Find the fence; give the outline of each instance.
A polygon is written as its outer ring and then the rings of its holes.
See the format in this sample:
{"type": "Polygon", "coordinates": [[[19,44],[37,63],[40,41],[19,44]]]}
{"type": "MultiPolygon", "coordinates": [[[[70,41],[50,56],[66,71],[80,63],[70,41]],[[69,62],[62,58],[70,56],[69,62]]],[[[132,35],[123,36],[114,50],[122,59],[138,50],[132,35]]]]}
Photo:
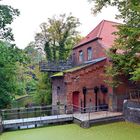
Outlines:
{"type": "Polygon", "coordinates": [[[104,111],[108,112],[108,107],[107,105],[93,106],[85,107],[85,108],[73,105],[51,105],[49,106],[40,106],[25,108],[6,109],[1,110],[2,121],[3,120],[11,120],[15,119],[30,118],[44,116],[63,115],[61,114],[89,114],[90,117],[90,114],[96,112],[100,112],[104,111]]]}
{"type": "Polygon", "coordinates": [[[126,120],[132,122],[134,122],[140,124],[140,102],[138,102],[130,100],[125,100],[124,103],[123,108],[123,112],[125,119],[126,120]]]}
{"type": "Polygon", "coordinates": [[[20,126],[26,126],[27,129],[29,127],[27,126],[34,125],[34,127],[35,127],[46,124],[55,123],[73,122],[74,120],[75,124],[77,122],[79,123],[81,127],[89,127],[91,123],[100,122],[109,121],[113,119],[114,117],[123,115],[117,112],[109,112],[108,107],[109,106],[103,105],[97,106],[93,106],[87,107],[85,108],[73,105],[59,105],[51,106],[53,105],[50,106],[40,106],[27,108],[23,108],[7,109],[1,110],[2,121],[3,127],[4,129],[9,128],[14,128],[12,127],[20,128],[20,126]]]}
{"type": "Polygon", "coordinates": [[[134,100],[140,102],[140,90],[138,89],[130,89],[129,92],[130,100],[134,100]]]}
{"type": "Polygon", "coordinates": [[[66,110],[65,111],[65,107],[66,106],[62,105],[57,106],[59,105],[54,106],[50,105],[51,106],[40,106],[25,108],[19,108],[9,109],[5,109],[1,110],[2,121],[3,120],[11,120],[15,119],[30,118],[44,116],[50,116],[54,115],[65,114],[66,110]]]}
{"type": "Polygon", "coordinates": [[[80,107],[73,105],[73,109],[74,117],[81,120],[82,121],[89,121],[97,118],[108,117],[109,115],[109,110],[107,105],[94,106],[84,107],[86,108],[80,107]]]}

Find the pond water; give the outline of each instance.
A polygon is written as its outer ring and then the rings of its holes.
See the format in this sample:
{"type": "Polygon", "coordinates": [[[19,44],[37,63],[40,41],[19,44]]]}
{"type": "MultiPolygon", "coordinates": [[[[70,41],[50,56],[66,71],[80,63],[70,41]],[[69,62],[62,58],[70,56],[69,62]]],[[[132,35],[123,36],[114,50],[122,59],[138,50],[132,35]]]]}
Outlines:
{"type": "Polygon", "coordinates": [[[131,123],[123,122],[116,122],[118,123],[113,123],[109,124],[92,126],[91,128],[87,129],[82,128],[75,124],[59,125],[55,126],[51,126],[40,128],[21,130],[16,131],[6,132],[1,135],[0,136],[0,140],[140,140],[140,125],[135,124],[131,123]]]}

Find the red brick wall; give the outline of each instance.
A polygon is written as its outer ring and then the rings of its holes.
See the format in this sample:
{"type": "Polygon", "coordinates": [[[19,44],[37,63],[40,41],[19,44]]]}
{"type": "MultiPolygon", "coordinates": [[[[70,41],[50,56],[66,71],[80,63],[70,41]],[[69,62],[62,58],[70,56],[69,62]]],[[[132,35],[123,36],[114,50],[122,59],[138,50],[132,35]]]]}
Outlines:
{"type": "Polygon", "coordinates": [[[118,87],[114,89],[114,94],[116,97],[116,103],[118,112],[120,110],[122,110],[123,104],[124,99],[126,99],[130,97],[129,94],[130,89],[137,89],[137,86],[139,85],[132,83],[130,83],[130,81],[125,76],[121,76],[120,75],[119,80],[121,83],[118,87]]]}
{"type": "Polygon", "coordinates": [[[87,91],[86,98],[86,106],[88,107],[90,105],[95,105],[95,94],[93,89],[96,85],[97,86],[100,88],[101,85],[106,85],[104,86],[108,87],[108,93],[105,95],[99,91],[98,96],[98,102],[100,99],[100,103],[103,104],[103,99],[105,99],[105,101],[108,105],[108,96],[109,92],[112,92],[112,89],[109,87],[107,85],[104,81],[105,80],[104,71],[104,67],[106,63],[106,61],[103,61],[88,67],[86,69],[82,69],[74,72],[65,74],[65,78],[64,78],[66,85],[67,105],[68,104],[72,104],[72,96],[74,91],[78,91],[80,93],[79,100],[79,106],[81,106],[81,100],[83,105],[84,96],[83,95],[83,90],[82,92],[83,87],[85,87],[89,89],[91,89],[87,91]]]}
{"type": "Polygon", "coordinates": [[[94,41],[85,45],[75,48],[73,50],[72,56],[74,64],[77,65],[81,63],[80,61],[79,63],[79,51],[81,51],[81,49],[84,53],[84,61],[87,61],[88,60],[87,51],[88,48],[91,47],[93,52],[92,53],[92,59],[100,58],[101,57],[105,57],[106,56],[106,52],[104,48],[100,45],[98,41],[96,41],[98,40],[94,41]]]}
{"type": "Polygon", "coordinates": [[[113,88],[107,85],[104,81],[105,80],[109,80],[111,79],[106,79],[104,72],[105,67],[108,62],[104,60],[104,61],[98,63],[90,66],[73,72],[65,73],[63,77],[52,78],[52,86],[53,100],[53,104],[57,104],[58,100],[62,103],[60,104],[72,104],[73,102],[73,92],[78,91],[79,93],[79,106],[81,106],[81,100],[82,102],[82,107],[84,107],[84,101],[83,90],[83,86],[89,89],[91,89],[87,91],[86,98],[86,106],[89,107],[90,105],[94,106],[95,104],[95,94],[93,88],[98,85],[99,89],[101,85],[106,85],[104,86],[108,87],[108,93],[105,95],[99,91],[98,96],[98,104],[99,106],[99,101],[100,99],[100,104],[103,104],[103,99],[105,99],[105,101],[109,106],[110,110],[115,111],[121,111],[121,110],[123,106],[123,100],[128,97],[129,89],[131,88],[135,88],[134,84],[130,86],[130,84],[126,77],[120,77],[120,81],[122,82],[118,87],[113,89],[113,88]],[[59,94],[58,96],[58,91],[57,89],[58,85],[60,88],[59,94]]]}

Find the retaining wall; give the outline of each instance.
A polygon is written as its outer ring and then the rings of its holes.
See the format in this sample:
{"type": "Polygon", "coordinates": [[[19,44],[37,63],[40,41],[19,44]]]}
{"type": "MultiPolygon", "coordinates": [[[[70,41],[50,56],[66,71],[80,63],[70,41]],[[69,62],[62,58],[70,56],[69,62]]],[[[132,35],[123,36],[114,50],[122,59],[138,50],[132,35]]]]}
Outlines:
{"type": "Polygon", "coordinates": [[[140,102],[135,101],[125,100],[123,104],[123,110],[124,116],[126,121],[128,121],[140,124],[140,102]]]}

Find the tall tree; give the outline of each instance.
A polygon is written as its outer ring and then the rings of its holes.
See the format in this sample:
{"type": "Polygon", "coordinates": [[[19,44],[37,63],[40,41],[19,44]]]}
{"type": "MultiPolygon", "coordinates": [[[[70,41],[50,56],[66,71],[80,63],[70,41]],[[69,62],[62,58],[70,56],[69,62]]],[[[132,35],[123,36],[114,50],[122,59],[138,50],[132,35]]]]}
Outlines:
{"type": "Polygon", "coordinates": [[[42,60],[46,59],[45,58],[45,56],[43,52],[42,48],[37,48],[35,42],[31,42],[26,46],[28,47],[25,47],[24,51],[26,55],[27,55],[29,59],[32,64],[32,65],[37,64],[42,60]]]}
{"type": "Polygon", "coordinates": [[[118,7],[119,15],[116,15],[116,19],[117,18],[123,19],[124,24],[118,26],[118,32],[114,33],[117,35],[113,48],[112,47],[109,53],[108,53],[111,58],[113,63],[113,68],[112,66],[109,73],[111,74],[112,72],[112,78],[117,79],[114,77],[118,77],[118,75],[122,75],[122,74],[126,76],[130,79],[134,81],[140,80],[139,73],[140,75],[140,56],[139,58],[140,52],[140,1],[138,0],[89,0],[95,4],[93,9],[93,13],[96,14],[102,10],[102,8],[107,6],[109,5],[118,7]],[[113,73],[117,73],[115,74],[113,74],[113,73]]]}
{"type": "Polygon", "coordinates": [[[0,4],[0,39],[3,39],[9,41],[14,41],[13,33],[12,32],[12,28],[9,26],[13,21],[16,16],[19,16],[20,13],[18,9],[15,9],[10,6],[6,5],[4,5],[0,4]]]}
{"type": "Polygon", "coordinates": [[[14,40],[13,34],[12,33],[12,29],[10,28],[10,24],[12,23],[14,18],[19,15],[19,11],[16,9],[15,9],[10,6],[6,5],[1,5],[0,3],[0,108],[10,107],[8,106],[10,106],[15,94],[16,90],[16,62],[18,62],[20,63],[24,61],[24,53],[23,55],[22,50],[18,49],[15,45],[10,44],[9,42],[14,40]]]}
{"type": "Polygon", "coordinates": [[[4,42],[0,41],[0,108],[4,108],[10,106],[16,92],[17,87],[16,86],[16,62],[23,62],[22,51],[14,46],[4,42]]]}
{"type": "Polygon", "coordinates": [[[36,42],[38,45],[39,46],[43,45],[44,47],[44,51],[46,52],[47,60],[63,60],[67,58],[72,47],[73,47],[74,43],[74,39],[78,36],[78,32],[76,29],[80,24],[79,20],[75,17],[70,14],[69,16],[66,16],[66,14],[62,14],[64,15],[55,16],[51,18],[49,18],[47,23],[43,23],[40,25],[41,31],[40,33],[37,33],[35,38],[36,42]]]}
{"type": "Polygon", "coordinates": [[[37,48],[35,43],[34,42],[30,42],[26,48],[24,49],[24,53],[25,53],[28,59],[29,60],[25,63],[27,64],[18,63],[17,75],[18,79],[18,95],[27,94],[32,95],[32,101],[27,102],[30,103],[34,103],[38,105],[49,104],[51,103],[51,89],[50,80],[48,75],[41,72],[40,73],[39,65],[38,65],[41,60],[45,60],[47,58],[45,58],[41,48],[37,48]]]}

